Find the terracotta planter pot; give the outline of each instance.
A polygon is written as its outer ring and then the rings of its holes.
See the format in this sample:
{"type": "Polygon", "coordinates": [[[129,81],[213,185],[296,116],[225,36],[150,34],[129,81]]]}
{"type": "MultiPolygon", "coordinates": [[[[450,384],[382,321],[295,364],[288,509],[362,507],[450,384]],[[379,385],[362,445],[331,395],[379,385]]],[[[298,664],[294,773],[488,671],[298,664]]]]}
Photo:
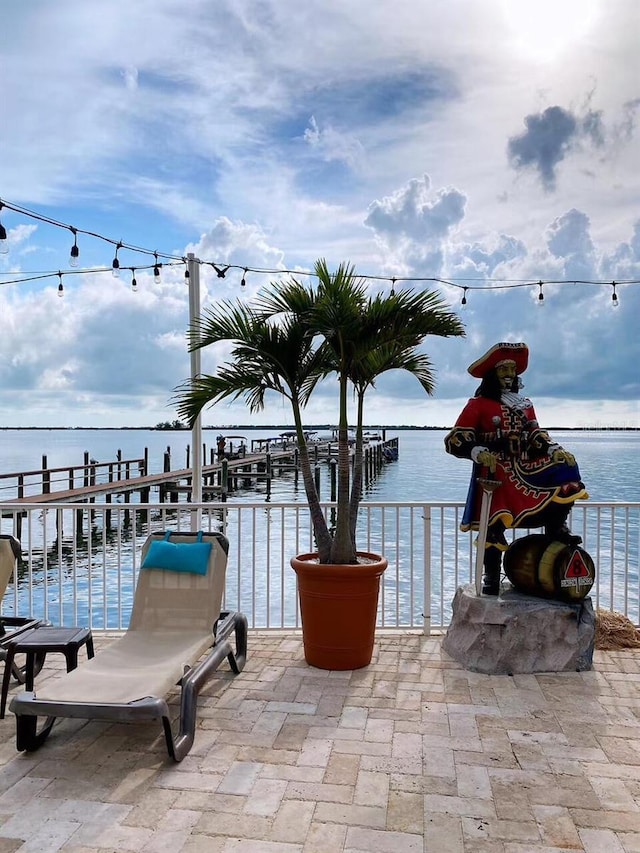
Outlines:
{"type": "Polygon", "coordinates": [[[373,649],[380,579],[388,564],[386,558],[360,551],[357,555],[367,561],[356,565],[326,565],[317,563],[317,554],[303,554],[291,559],[291,564],[297,575],[302,624],[305,659],[311,665],[326,670],[345,670],[362,668],[370,663],[373,649]]]}

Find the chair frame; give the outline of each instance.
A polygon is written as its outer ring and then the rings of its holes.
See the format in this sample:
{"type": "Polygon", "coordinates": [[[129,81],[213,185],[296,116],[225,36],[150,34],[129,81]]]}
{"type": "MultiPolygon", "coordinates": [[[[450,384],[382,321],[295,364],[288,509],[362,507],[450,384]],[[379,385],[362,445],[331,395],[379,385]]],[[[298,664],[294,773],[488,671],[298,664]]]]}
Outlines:
{"type": "MultiPolygon", "coordinates": [[[[6,643],[22,633],[43,624],[43,620],[30,616],[9,616],[0,614],[0,662],[7,660],[7,654],[6,643]]],[[[3,598],[8,584],[15,569],[15,564],[21,555],[21,544],[12,534],[0,534],[0,546],[4,552],[8,544],[12,555],[12,559],[5,554],[0,554],[0,602],[3,598]]],[[[14,659],[11,664],[11,674],[21,684],[25,683],[26,673],[26,667],[18,665],[14,659]]],[[[37,654],[34,664],[34,670],[36,674],[40,671],[44,662],[44,657],[37,654]]]]}

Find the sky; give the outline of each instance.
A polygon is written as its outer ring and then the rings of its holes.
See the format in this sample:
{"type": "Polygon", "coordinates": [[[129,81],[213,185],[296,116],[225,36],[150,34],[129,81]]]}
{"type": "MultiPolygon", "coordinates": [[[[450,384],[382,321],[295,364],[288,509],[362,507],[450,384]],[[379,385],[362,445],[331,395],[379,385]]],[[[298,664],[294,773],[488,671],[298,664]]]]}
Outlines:
{"type": "MultiPolygon", "coordinates": [[[[640,205],[640,4],[633,0],[218,0],[70,0],[4,4],[0,43],[3,94],[0,104],[0,200],[66,226],[62,228],[5,207],[0,210],[9,252],[0,256],[0,426],[150,426],[176,418],[173,391],[191,375],[185,336],[190,316],[184,264],[163,264],[159,283],[151,273],[152,255],[119,248],[120,277],[111,274],[117,242],[180,259],[191,253],[199,260],[201,305],[252,297],[287,269],[301,275],[323,257],[331,269],[350,261],[372,290],[390,288],[392,279],[423,279],[394,286],[436,290],[464,322],[466,337],[425,340],[437,383],[429,398],[413,377],[396,371],[381,378],[365,403],[367,424],[450,426],[478,384],[465,369],[497,341],[525,341],[531,353],[523,384],[543,427],[640,427],[640,205]],[[70,268],[71,227],[78,229],[79,268],[70,268]]],[[[263,412],[252,416],[241,402],[204,410],[203,425],[291,424],[287,404],[273,397],[263,412]]],[[[337,421],[336,384],[330,378],[322,384],[305,413],[308,424],[337,421]]],[[[212,373],[229,352],[225,344],[202,352],[202,371],[212,373]]]]}

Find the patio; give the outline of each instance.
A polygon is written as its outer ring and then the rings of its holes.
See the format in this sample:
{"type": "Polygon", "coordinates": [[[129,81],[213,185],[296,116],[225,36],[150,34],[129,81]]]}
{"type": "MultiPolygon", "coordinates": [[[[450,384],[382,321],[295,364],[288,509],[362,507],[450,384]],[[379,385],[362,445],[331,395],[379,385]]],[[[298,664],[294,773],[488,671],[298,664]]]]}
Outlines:
{"type": "MultiPolygon", "coordinates": [[[[356,672],[324,672],[306,666],[298,633],[251,631],[246,671],[234,678],[225,671],[201,694],[196,745],[180,765],[168,760],[160,725],[131,726],[63,720],[40,751],[25,756],[15,752],[15,723],[11,712],[0,723],[0,853],[143,851],[147,853],[497,853],[555,853],[572,849],[592,853],[636,853],[640,848],[640,655],[635,651],[597,652],[591,672],[490,677],[465,671],[440,650],[440,637],[408,632],[379,633],[373,664],[356,672]]],[[[63,656],[50,654],[36,684],[64,665],[63,656]]],[[[97,652],[110,636],[96,634],[97,652]]]]}

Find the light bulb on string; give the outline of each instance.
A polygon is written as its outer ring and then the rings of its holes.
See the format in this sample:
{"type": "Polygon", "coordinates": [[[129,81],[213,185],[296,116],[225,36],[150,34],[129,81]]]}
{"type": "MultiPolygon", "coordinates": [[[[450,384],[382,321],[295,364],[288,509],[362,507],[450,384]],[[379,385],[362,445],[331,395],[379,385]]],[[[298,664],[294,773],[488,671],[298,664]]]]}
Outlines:
{"type": "Polygon", "coordinates": [[[62,281],[62,274],[59,270],[58,275],[59,277],[58,294],[59,297],[62,298],[64,294],[64,289],[62,281]]]}
{"type": "Polygon", "coordinates": [[[120,265],[118,257],[118,252],[121,247],[123,243],[119,242],[116,247],[115,254],[114,258],[112,262],[112,275],[115,279],[119,277],[119,271],[120,265]]]}
{"type": "Polygon", "coordinates": [[[391,281],[391,286],[390,295],[393,296],[395,295],[395,288],[396,278],[392,278],[391,281]]]}
{"type": "Polygon", "coordinates": [[[190,283],[190,273],[188,268],[186,268],[184,274],[184,282],[187,287],[190,283]]]}
{"type": "MultiPolygon", "coordinates": [[[[5,227],[0,221],[0,253],[4,254],[8,253],[9,249],[7,236],[7,232],[5,227]]],[[[4,205],[1,204],[0,203],[0,211],[4,205]]]]}
{"type": "Polygon", "coordinates": [[[538,283],[539,289],[539,293],[537,299],[537,303],[538,307],[544,307],[543,281],[539,281],[538,283]]]}
{"type": "Polygon", "coordinates": [[[157,252],[154,252],[155,263],[153,271],[154,279],[154,284],[159,284],[161,275],[160,269],[161,265],[158,261],[158,256],[157,252]]]}
{"type": "Polygon", "coordinates": [[[70,250],[69,265],[74,268],[78,266],[79,262],[79,248],[77,244],[77,230],[73,227],[69,227],[74,236],[74,242],[70,250]]]}
{"type": "Polygon", "coordinates": [[[132,273],[131,288],[133,292],[137,292],[138,287],[137,282],[135,275],[136,270],[133,267],[131,270],[132,273]]]}
{"type": "Polygon", "coordinates": [[[246,287],[246,275],[248,271],[248,268],[244,268],[244,270],[242,278],[240,284],[241,287],[244,288],[246,287]]]}
{"type": "Polygon", "coordinates": [[[614,280],[612,283],[612,296],[611,294],[612,307],[615,308],[619,307],[619,303],[618,296],[616,290],[616,283],[614,280]]]}
{"type": "Polygon", "coordinates": [[[467,296],[466,296],[468,288],[465,286],[463,289],[463,295],[461,301],[461,306],[464,310],[467,304],[467,296]]]}

